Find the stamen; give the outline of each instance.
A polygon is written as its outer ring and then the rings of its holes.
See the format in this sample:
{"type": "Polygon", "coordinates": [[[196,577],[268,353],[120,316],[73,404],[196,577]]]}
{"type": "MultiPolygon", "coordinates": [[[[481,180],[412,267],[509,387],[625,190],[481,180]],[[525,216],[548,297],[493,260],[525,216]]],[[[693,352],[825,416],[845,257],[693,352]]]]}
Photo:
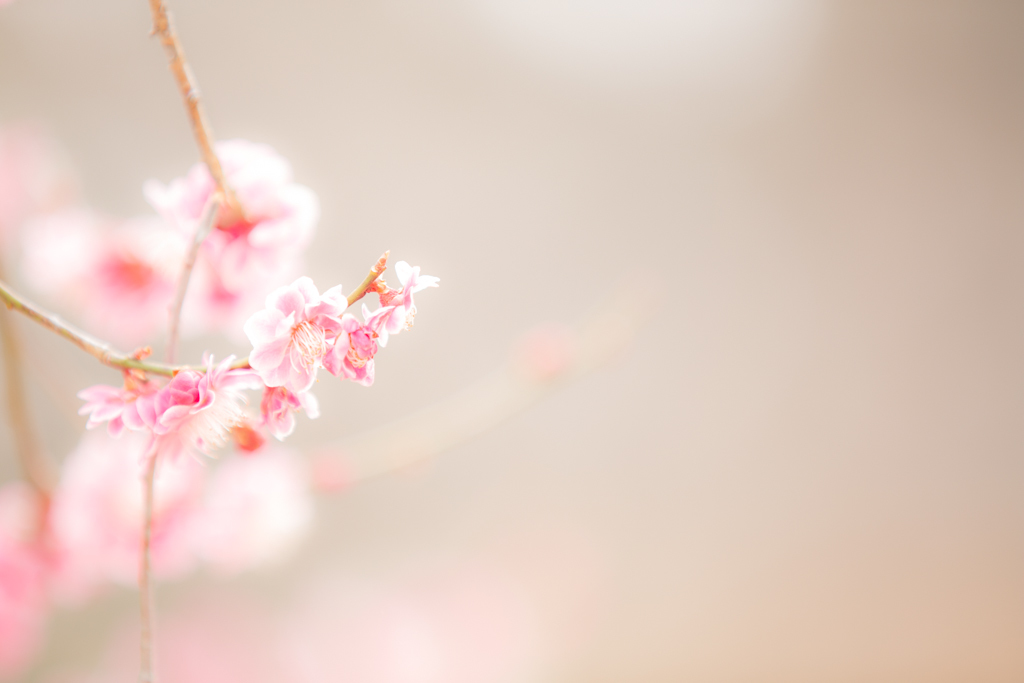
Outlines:
{"type": "Polygon", "coordinates": [[[304,321],[294,327],[292,331],[292,342],[299,351],[302,358],[307,366],[312,366],[322,359],[327,350],[325,331],[320,327],[308,321],[304,321]]]}
{"type": "Polygon", "coordinates": [[[350,341],[350,348],[346,355],[351,365],[356,368],[361,368],[366,365],[369,359],[362,357],[350,341]]]}

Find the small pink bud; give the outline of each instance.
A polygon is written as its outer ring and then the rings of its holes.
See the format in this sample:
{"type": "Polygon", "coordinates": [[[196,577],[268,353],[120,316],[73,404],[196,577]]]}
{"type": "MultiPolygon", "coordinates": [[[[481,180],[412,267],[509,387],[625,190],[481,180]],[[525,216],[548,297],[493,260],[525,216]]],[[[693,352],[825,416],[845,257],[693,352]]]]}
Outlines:
{"type": "Polygon", "coordinates": [[[238,449],[244,453],[251,453],[257,450],[263,446],[266,440],[262,434],[246,422],[235,426],[230,431],[231,435],[238,449]]]}

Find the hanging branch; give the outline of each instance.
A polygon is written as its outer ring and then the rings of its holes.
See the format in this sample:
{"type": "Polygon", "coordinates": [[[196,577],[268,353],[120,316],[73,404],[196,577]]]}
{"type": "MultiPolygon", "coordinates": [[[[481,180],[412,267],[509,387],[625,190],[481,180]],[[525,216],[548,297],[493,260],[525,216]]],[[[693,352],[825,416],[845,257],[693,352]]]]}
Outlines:
{"type": "Polygon", "coordinates": [[[6,311],[0,314],[0,332],[6,389],[6,399],[15,446],[15,451],[24,477],[37,492],[45,509],[56,483],[56,466],[46,455],[29,413],[23,375],[24,363],[24,350],[13,317],[6,311]]]}
{"type": "Polygon", "coordinates": [[[637,306],[630,298],[630,288],[621,285],[614,295],[573,328],[555,328],[545,334],[554,350],[555,362],[538,368],[521,345],[516,347],[504,365],[451,397],[436,402],[414,413],[316,450],[313,454],[314,486],[323,492],[332,492],[357,482],[403,470],[468,441],[532,406],[555,391],[599,369],[627,348],[659,305],[656,299],[637,306]]]}
{"type": "Polygon", "coordinates": [[[185,58],[183,49],[173,26],[170,15],[163,0],[149,0],[153,21],[152,35],[157,36],[164,47],[169,60],[169,66],[183,99],[200,153],[219,191],[225,199],[228,215],[221,217],[225,224],[230,225],[242,219],[244,213],[237,199],[228,184],[220,162],[213,148],[214,137],[201,102],[199,88],[185,58]]]}
{"type": "Polygon", "coordinates": [[[156,452],[150,452],[147,457],[146,471],[142,482],[143,490],[143,528],[139,570],[140,615],[141,621],[140,656],[140,683],[150,683],[154,682],[153,655],[153,592],[151,582],[150,562],[155,472],[158,458],[156,452]]]}
{"type": "Polygon", "coordinates": [[[197,255],[203,241],[213,226],[220,204],[219,198],[216,194],[211,197],[198,222],[196,232],[191,246],[184,262],[178,282],[175,298],[170,308],[170,317],[166,359],[168,363],[173,363],[177,352],[181,311],[188,286],[197,255]]]}

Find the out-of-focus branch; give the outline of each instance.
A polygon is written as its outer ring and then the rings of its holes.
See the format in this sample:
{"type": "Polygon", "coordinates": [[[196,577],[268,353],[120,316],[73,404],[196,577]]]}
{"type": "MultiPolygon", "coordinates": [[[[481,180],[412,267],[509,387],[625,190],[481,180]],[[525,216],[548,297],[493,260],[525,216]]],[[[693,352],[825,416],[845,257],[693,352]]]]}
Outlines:
{"type": "Polygon", "coordinates": [[[225,201],[229,215],[223,217],[225,224],[230,225],[235,223],[243,217],[243,211],[237,199],[227,183],[225,175],[213,148],[214,138],[200,99],[200,92],[186,60],[183,49],[176,33],[164,0],[148,0],[153,18],[153,35],[158,36],[168,56],[170,69],[174,77],[184,102],[201,156],[225,201]]]}
{"type": "Polygon", "coordinates": [[[347,297],[347,303],[350,306],[363,297],[386,269],[390,251],[385,251],[384,253],[370,270],[363,282],[347,297]]]}
{"type": "Polygon", "coordinates": [[[6,399],[11,428],[14,437],[16,454],[24,477],[36,489],[45,507],[56,483],[56,466],[46,455],[29,413],[23,375],[25,362],[23,348],[13,315],[4,310],[0,315],[0,338],[6,383],[6,399]]]}
{"type": "Polygon", "coordinates": [[[166,357],[167,363],[174,363],[178,344],[181,311],[193,268],[201,245],[203,241],[215,222],[220,203],[216,194],[211,197],[198,222],[196,232],[191,246],[183,264],[177,286],[175,298],[170,308],[170,316],[166,357]]]}
{"type": "Polygon", "coordinates": [[[627,347],[643,324],[647,311],[622,294],[613,297],[575,328],[563,327],[539,328],[526,336],[505,365],[454,396],[424,408],[411,415],[339,442],[315,453],[313,458],[314,486],[323,491],[338,490],[354,482],[402,470],[417,462],[439,454],[490,430],[511,417],[527,409],[560,388],[598,369],[627,347]]]}
{"type": "Polygon", "coordinates": [[[138,583],[140,598],[141,633],[140,648],[140,683],[152,683],[154,679],[153,672],[153,592],[151,584],[150,558],[155,474],[158,457],[156,451],[148,454],[143,483],[143,524],[138,583]]]}

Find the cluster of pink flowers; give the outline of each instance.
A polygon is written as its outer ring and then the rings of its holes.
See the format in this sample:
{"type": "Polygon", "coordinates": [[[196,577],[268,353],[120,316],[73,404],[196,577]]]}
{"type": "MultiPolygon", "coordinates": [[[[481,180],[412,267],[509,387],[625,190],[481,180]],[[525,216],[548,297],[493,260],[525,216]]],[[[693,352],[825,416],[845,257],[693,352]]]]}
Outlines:
{"type": "MultiPolygon", "coordinates": [[[[182,313],[183,332],[218,332],[252,343],[248,359],[203,357],[202,366],[180,366],[168,377],[135,369],[124,371],[122,383],[93,385],[78,392],[90,431],[63,463],[58,483],[46,506],[22,483],[0,487],[0,679],[21,669],[39,644],[50,604],[87,599],[108,583],[133,583],[137,576],[143,527],[142,474],[151,466],[155,473],[150,555],[154,576],[165,579],[183,576],[201,564],[223,572],[235,572],[281,558],[311,522],[310,478],[303,458],[267,440],[283,440],[295,430],[298,411],[316,419],[321,409],[311,390],[321,368],[338,378],[366,386],[373,384],[376,355],[392,335],[411,327],[415,314],[414,295],[439,282],[402,261],[396,264],[397,288],[390,288],[378,277],[351,297],[375,296],[380,304],[373,312],[362,302],[359,317],[347,311],[351,304],[339,284],[321,293],[309,277],[297,277],[320,212],[315,194],[292,181],[291,167],[269,147],[242,141],[219,143],[216,150],[242,213],[223,206],[199,248],[182,313]],[[206,457],[228,452],[212,466],[206,457]]],[[[202,215],[218,191],[206,167],[200,164],[166,185],[151,180],[144,190],[157,215],[125,220],[107,218],[50,187],[63,175],[25,170],[42,158],[43,145],[0,134],[0,242],[21,245],[24,281],[70,310],[88,330],[125,347],[144,344],[167,325],[169,308],[202,215]]]]}
{"type": "Polygon", "coordinates": [[[89,416],[88,428],[107,422],[110,435],[117,436],[126,430],[148,433],[147,453],[173,458],[184,452],[207,454],[233,440],[244,449],[262,441],[256,425],[281,441],[295,428],[294,413],[303,409],[311,419],[319,415],[318,401],[310,392],[321,367],[339,378],[367,386],[373,384],[375,356],[390,335],[408,327],[415,312],[413,293],[438,284],[438,278],[419,275],[419,269],[400,262],[395,269],[403,276],[400,290],[383,289],[379,299],[392,302],[372,312],[362,305],[363,321],[345,311],[349,305],[339,285],[321,294],[307,276],[268,295],[265,308],[253,314],[243,328],[253,346],[245,367],[234,367],[233,355],[217,364],[207,355],[205,371],[183,368],[163,387],[127,372],[124,386],[95,385],[79,392],[85,403],[79,413],[89,416]],[[259,418],[246,412],[246,390],[263,390],[259,418]]]}
{"type": "MultiPolygon", "coordinates": [[[[227,206],[221,207],[214,231],[204,240],[190,287],[195,287],[192,309],[185,321],[195,330],[224,332],[236,337],[242,323],[271,289],[295,277],[301,270],[303,253],[312,240],[320,212],[317,197],[309,188],[293,183],[291,166],[269,146],[240,140],[219,142],[215,148],[229,183],[244,211],[244,217],[232,217],[227,206]]],[[[143,189],[149,202],[174,230],[191,240],[204,209],[217,189],[206,165],[198,163],[183,177],[165,186],[156,181],[148,181],[143,189]]]]}
{"type": "Polygon", "coordinates": [[[414,268],[402,261],[395,266],[402,286],[399,290],[385,290],[379,294],[381,306],[372,314],[364,303],[362,310],[363,321],[345,311],[348,305],[339,285],[321,294],[308,277],[299,278],[292,285],[280,288],[268,296],[265,309],[253,315],[246,323],[244,329],[254,348],[248,361],[267,387],[275,392],[274,402],[279,406],[290,405],[295,409],[302,405],[309,413],[308,392],[316,379],[318,369],[322,367],[335,376],[368,386],[374,381],[374,359],[380,346],[386,346],[389,336],[410,326],[415,312],[413,294],[427,287],[437,286],[438,278],[420,275],[418,267],[414,268]]]}
{"type": "MultiPolygon", "coordinates": [[[[174,296],[184,254],[194,238],[201,215],[217,189],[204,164],[196,164],[186,176],[164,185],[153,179],[145,184],[144,193],[157,214],[125,220],[108,217],[79,205],[65,203],[45,211],[37,211],[22,231],[23,271],[27,282],[37,291],[77,313],[91,330],[121,345],[133,346],[145,343],[167,326],[167,309],[174,296]]],[[[244,218],[233,217],[223,206],[197,257],[182,312],[182,331],[188,335],[217,332],[239,340],[242,324],[271,289],[292,280],[301,271],[303,254],[314,234],[319,215],[319,204],[313,191],[292,181],[291,166],[270,147],[241,140],[221,142],[216,147],[229,182],[244,210],[244,218]]],[[[24,220],[26,199],[17,203],[2,196],[4,166],[0,162],[0,210],[24,220]]]]}

